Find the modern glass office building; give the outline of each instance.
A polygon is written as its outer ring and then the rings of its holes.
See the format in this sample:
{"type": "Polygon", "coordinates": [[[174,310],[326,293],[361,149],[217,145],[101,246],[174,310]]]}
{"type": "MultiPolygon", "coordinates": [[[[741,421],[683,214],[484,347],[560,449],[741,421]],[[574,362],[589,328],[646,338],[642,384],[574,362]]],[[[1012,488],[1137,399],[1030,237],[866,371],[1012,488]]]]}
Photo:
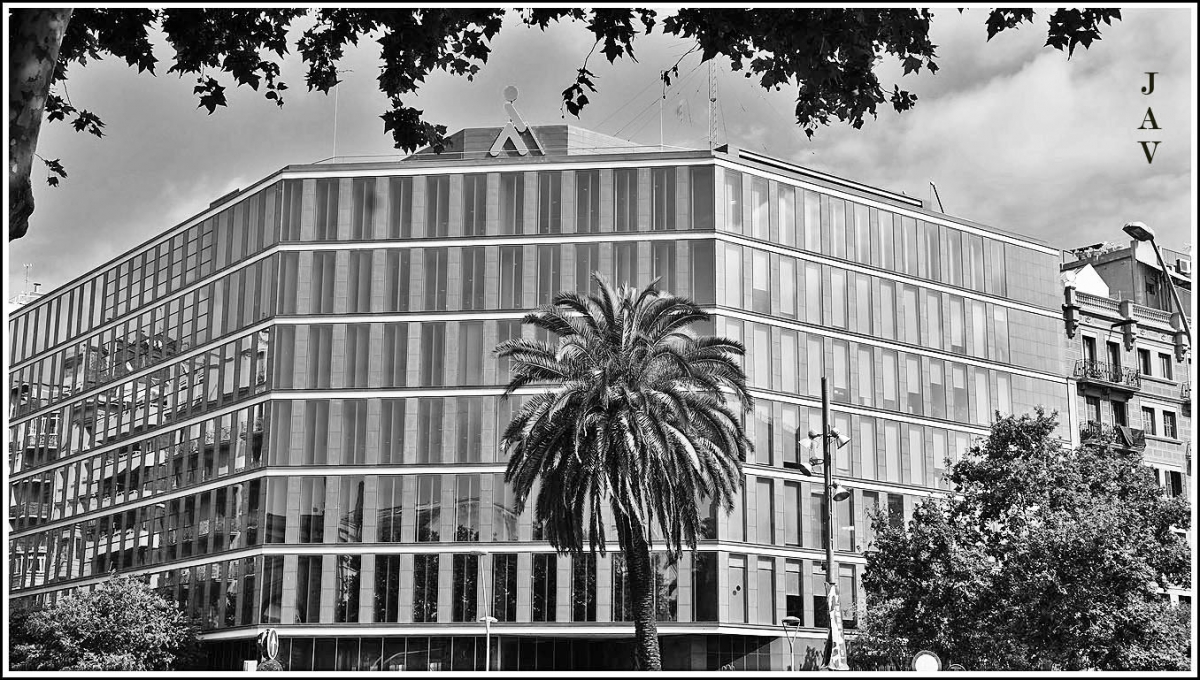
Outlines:
{"type": "Polygon", "coordinates": [[[480,616],[492,616],[492,669],[563,670],[625,668],[633,628],[621,555],[556,556],[526,515],[514,513],[497,436],[522,398],[499,399],[509,371],[490,352],[500,340],[533,333],[519,318],[561,289],[588,289],[590,272],[694,298],[715,313],[709,331],[740,339],[756,404],[746,423],[755,445],[735,512],[714,514],[698,549],[673,562],[658,554],[659,625],[665,669],[782,669],[792,664],[781,620],[800,617],[794,664],[816,667],[825,631],[821,480],[801,475],[795,435],[819,424],[821,375],[829,378],[833,423],[853,441],[836,452],[834,476],[853,493],[836,507],[835,544],[845,626],[854,633],[872,509],[886,507],[899,522],[939,483],[943,465],[988,431],[993,411],[1068,410],[1058,251],[1035,241],[930,211],[919,201],[732,147],[697,151],[645,148],[564,125],[513,133],[494,128],[463,130],[446,153],[393,161],[289,166],[11,314],[10,597],[14,606],[48,602],[119,572],[143,575],[202,622],[213,668],[240,669],[261,629],[277,628],[286,669],[482,669],[487,642],[480,616]]]}

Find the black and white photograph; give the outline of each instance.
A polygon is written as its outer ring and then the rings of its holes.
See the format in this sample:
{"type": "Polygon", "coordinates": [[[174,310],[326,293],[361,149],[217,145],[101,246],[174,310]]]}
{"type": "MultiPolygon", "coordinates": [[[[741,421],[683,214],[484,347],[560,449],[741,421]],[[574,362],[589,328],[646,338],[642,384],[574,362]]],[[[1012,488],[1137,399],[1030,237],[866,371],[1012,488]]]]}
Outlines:
{"type": "Polygon", "coordinates": [[[1196,671],[1192,250],[1197,228],[1197,7],[1190,4],[1066,7],[726,4],[624,6],[47,4],[6,2],[8,217],[4,264],[6,308],[5,673],[35,678],[50,672],[422,672],[586,675],[1015,672],[1050,676],[1088,670],[1189,676],[1196,671]]]}

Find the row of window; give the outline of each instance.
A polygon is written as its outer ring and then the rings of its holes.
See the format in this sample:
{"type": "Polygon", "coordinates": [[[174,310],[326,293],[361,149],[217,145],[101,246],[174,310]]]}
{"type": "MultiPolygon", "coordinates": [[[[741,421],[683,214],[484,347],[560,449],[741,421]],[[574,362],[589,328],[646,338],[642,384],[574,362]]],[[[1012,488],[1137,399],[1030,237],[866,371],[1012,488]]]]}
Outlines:
{"type": "MultiPolygon", "coordinates": [[[[49,555],[44,572],[17,573],[16,587],[27,587],[156,564],[265,544],[504,542],[542,540],[542,528],[528,516],[517,515],[511,487],[504,483],[502,472],[461,474],[300,476],[260,478],[95,517],[14,539],[13,556],[49,555]]],[[[732,513],[723,520],[712,503],[706,510],[700,538],[725,540],[813,548],[824,548],[824,501],[820,489],[810,483],[751,476],[732,513]],[[787,521],[777,523],[776,507],[787,521]]],[[[881,505],[902,512],[901,495],[867,491],[838,503],[839,528],[836,548],[860,552],[866,545],[856,540],[856,530],[870,542],[870,512],[881,505]]],[[[927,464],[924,450],[907,458],[904,472],[922,473],[927,464]]],[[[36,489],[14,488],[17,507],[31,507],[36,489]]],[[[899,478],[902,467],[898,447],[881,465],[899,478]]]]}
{"type": "Polygon", "coordinates": [[[146,308],[140,313],[82,342],[51,353],[13,372],[10,377],[16,385],[41,386],[23,402],[14,401],[14,416],[47,406],[76,393],[114,382],[129,374],[170,361],[190,348],[202,345],[257,323],[274,314],[275,260],[268,259],[237,271],[161,305],[146,308]]]}
{"type": "MultiPolygon", "coordinates": [[[[1167,408],[1155,408],[1151,406],[1142,406],[1140,423],[1145,434],[1173,439],[1179,439],[1179,432],[1177,415],[1175,411],[1167,408]],[[1161,413],[1161,431],[1158,426],[1159,420],[1156,416],[1156,412],[1161,413]]],[[[1105,420],[1102,416],[1101,407],[1102,401],[1099,395],[1085,395],[1086,420],[1092,423],[1101,423],[1105,420]]],[[[1112,421],[1114,425],[1127,427],[1131,426],[1126,402],[1114,399],[1111,403],[1112,421]]]]}
{"type": "MultiPolygon", "coordinates": [[[[146,431],[228,406],[263,393],[269,388],[267,376],[269,332],[264,331],[238,338],[188,359],[163,366],[161,370],[119,383],[87,397],[68,402],[49,414],[17,424],[9,430],[17,446],[24,444],[22,455],[10,457],[10,467],[16,472],[105,445],[136,437],[146,431]],[[58,435],[53,438],[36,436],[46,419],[58,421],[58,435]]],[[[80,391],[93,389],[85,380],[80,391]]]]}
{"type": "Polygon", "coordinates": [[[12,359],[17,362],[147,305],[279,242],[499,235],[657,231],[685,228],[708,230],[720,216],[719,229],[956,286],[1042,305],[1053,303],[1055,258],[1040,252],[727,169],[707,166],[686,168],[609,169],[377,178],[287,180],[266,188],[151,249],[145,250],[14,318],[12,359]],[[721,188],[722,209],[714,213],[715,185],[721,188]]]}
{"type": "MultiPolygon", "coordinates": [[[[277,182],[241,202],[199,223],[152,248],[144,250],[72,287],[41,301],[11,319],[12,361],[17,363],[84,334],[112,320],[140,310],[213,274],[269,248],[277,242],[285,195],[299,197],[297,183],[287,191],[277,182]]],[[[273,298],[268,290],[263,296],[246,289],[244,297],[252,304],[273,298]]],[[[297,201],[291,218],[299,219],[299,205],[297,201]]],[[[237,300],[244,294],[235,290],[228,299],[237,300]]]]}

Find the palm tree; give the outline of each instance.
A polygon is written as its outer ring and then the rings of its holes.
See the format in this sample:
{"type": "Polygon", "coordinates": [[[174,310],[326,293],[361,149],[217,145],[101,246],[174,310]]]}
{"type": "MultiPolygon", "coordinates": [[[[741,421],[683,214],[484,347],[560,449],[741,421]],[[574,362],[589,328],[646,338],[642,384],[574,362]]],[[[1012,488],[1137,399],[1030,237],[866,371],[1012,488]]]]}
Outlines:
{"type": "Polygon", "coordinates": [[[741,344],[728,338],[688,335],[685,329],[710,317],[691,300],[660,293],[654,281],[643,291],[628,286],[615,290],[597,273],[598,292],[588,296],[562,291],[548,304],[526,315],[522,321],[559,337],[556,345],[538,340],[513,339],[497,345],[496,354],[512,359],[512,377],[503,397],[531,384],[548,384],[551,390],[530,397],[505,429],[501,443],[509,458],[504,480],[512,485],[516,512],[522,512],[536,482],[540,481],[534,515],[547,541],[561,553],[582,554],[585,532],[590,550],[605,553],[606,541],[602,509],[608,503],[628,569],[635,629],[636,669],[661,669],[654,606],[651,526],[657,526],[672,557],[677,558],[684,544],[694,550],[701,521],[700,507],[711,500],[729,512],[740,488],[741,464],[751,447],[731,398],[747,411],[753,403],[737,358],[746,352],[741,344]]]}

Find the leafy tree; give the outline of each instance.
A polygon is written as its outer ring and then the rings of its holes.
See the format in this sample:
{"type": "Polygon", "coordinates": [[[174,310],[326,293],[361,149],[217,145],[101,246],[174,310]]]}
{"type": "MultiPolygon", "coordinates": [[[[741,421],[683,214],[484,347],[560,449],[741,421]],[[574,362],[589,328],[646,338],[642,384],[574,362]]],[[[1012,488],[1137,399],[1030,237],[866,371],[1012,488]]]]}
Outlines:
{"type": "Polygon", "coordinates": [[[560,552],[583,553],[585,535],[590,551],[606,551],[604,508],[610,510],[626,565],[635,630],[635,668],[658,671],[661,665],[656,628],[652,527],[659,529],[670,554],[677,557],[685,544],[694,549],[702,520],[699,508],[711,500],[729,512],[740,487],[741,464],[752,447],[740,425],[739,413],[728,401],[733,396],[745,410],[753,405],[737,357],[744,354],[744,346],[728,338],[687,335],[687,328],[710,317],[690,300],[660,293],[655,287],[613,289],[603,277],[594,273],[599,291],[589,296],[568,292],[556,294],[551,303],[525,316],[523,321],[559,338],[556,343],[522,339],[504,341],[495,350],[500,357],[512,359],[512,377],[504,396],[527,385],[544,385],[550,390],[530,397],[503,432],[502,445],[510,456],[504,479],[512,485],[516,511],[522,512],[537,483],[534,520],[542,525],[545,539],[560,552]]]}
{"type": "MultiPolygon", "coordinates": [[[[110,55],[153,75],[159,62],[149,37],[151,30],[161,31],[176,54],[167,72],[197,77],[194,93],[209,114],[226,103],[224,79],[262,91],[265,97],[282,106],[288,85],[279,79],[280,61],[288,52],[287,30],[302,18],[311,24],[294,46],[307,66],[306,87],[326,93],[338,83],[338,64],[347,46],[369,37],[380,43],[383,62],[378,80],[392,107],[381,115],[384,131],[392,134],[396,148],[410,151],[428,145],[439,151],[445,146],[445,126],[424,120],[424,112],[403,103],[435,69],[470,79],[485,65],[507,9],[498,8],[349,8],[293,9],[104,8],[10,10],[10,137],[13,141],[10,171],[10,240],[24,236],[33,207],[30,175],[42,119],[69,121],[75,129],[103,137],[105,124],[97,114],[72,104],[64,89],[70,67],[110,55]]],[[[720,58],[769,89],[796,88],[795,119],[808,135],[834,117],[857,128],[885,102],[898,111],[911,109],[918,97],[896,85],[885,91],[874,71],[880,57],[889,56],[901,61],[905,75],[924,68],[937,72],[935,45],[928,39],[932,11],[906,8],[858,9],[682,9],[660,21],[665,34],[692,40],[704,60],[720,58]]],[[[598,46],[609,61],[633,56],[637,34],[649,34],[659,22],[657,10],[644,8],[563,9],[541,8],[518,10],[523,24],[542,29],[561,21],[583,22],[596,40],[563,94],[563,109],[575,116],[588,104],[597,76],[588,69],[588,59],[598,46]]],[[[1057,9],[1050,16],[1046,45],[1069,52],[1100,39],[1100,23],[1120,18],[1119,9],[1057,9]]],[[[994,9],[986,17],[988,37],[1034,20],[1032,9],[994,9]]],[[[59,159],[42,159],[55,186],[67,173],[59,159]]],[[[679,62],[660,71],[665,83],[678,74],[679,62]]]]}
{"type": "Polygon", "coordinates": [[[142,581],[128,577],[113,576],[91,592],[71,595],[58,600],[54,605],[35,611],[24,611],[10,618],[11,668],[15,670],[136,671],[161,671],[187,669],[199,661],[199,646],[195,628],[175,604],[165,599],[142,581]]]}
{"type": "Polygon", "coordinates": [[[879,612],[866,620],[854,656],[861,668],[900,660],[905,667],[916,650],[931,649],[947,663],[958,663],[971,670],[1012,670],[1054,667],[1069,670],[1187,670],[1189,661],[1187,618],[1162,601],[1156,588],[1190,581],[1190,552],[1185,540],[1173,530],[1188,528],[1191,514],[1185,498],[1166,496],[1138,455],[1099,445],[1065,449],[1053,436],[1057,418],[1038,410],[1034,416],[998,418],[987,440],[976,446],[946,476],[955,492],[918,503],[908,526],[892,527],[880,515],[875,522],[876,536],[863,580],[869,604],[879,612]]]}

